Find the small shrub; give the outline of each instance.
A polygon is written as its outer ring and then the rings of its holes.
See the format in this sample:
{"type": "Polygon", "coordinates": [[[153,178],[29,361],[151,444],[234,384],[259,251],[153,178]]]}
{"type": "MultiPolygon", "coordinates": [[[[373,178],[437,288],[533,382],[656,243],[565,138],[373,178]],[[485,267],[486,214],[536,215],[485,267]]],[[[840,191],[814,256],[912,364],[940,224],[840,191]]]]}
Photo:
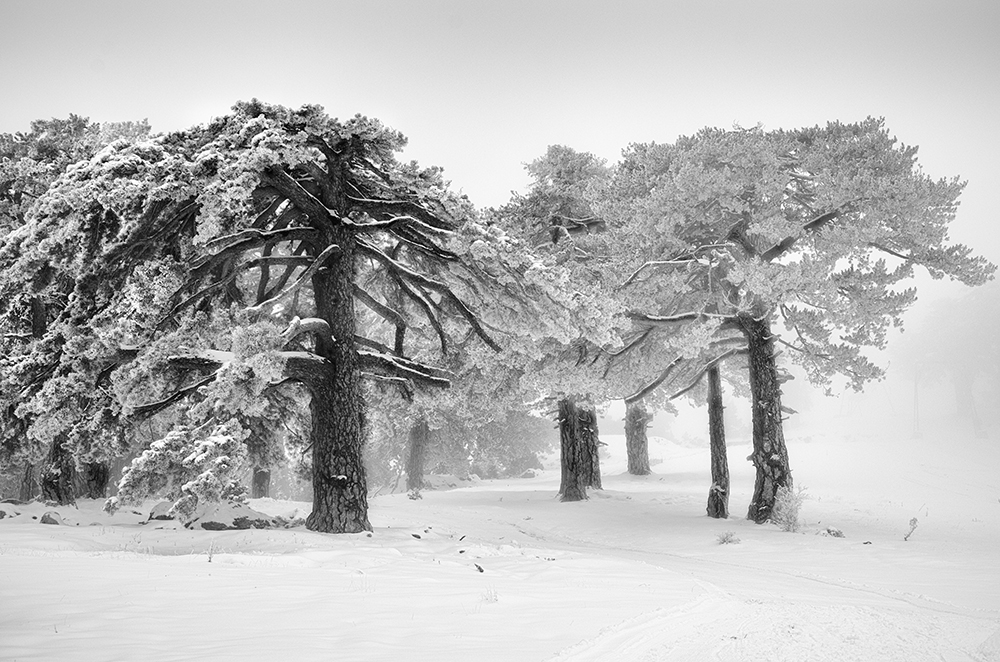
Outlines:
{"type": "Polygon", "coordinates": [[[155,442],[126,468],[118,485],[119,493],[105,503],[104,509],[112,514],[123,506],[138,505],[148,498],[162,496],[174,503],[167,514],[184,522],[194,519],[198,505],[225,501],[246,502],[246,491],[238,482],[247,453],[246,446],[229,425],[223,424],[214,427],[208,434],[182,426],[155,442]]]}
{"type": "Polygon", "coordinates": [[[737,544],[741,542],[740,538],[738,538],[734,532],[728,531],[719,535],[717,540],[719,544],[737,544]]]}
{"type": "Polygon", "coordinates": [[[780,486],[776,493],[775,503],[772,511],[770,521],[778,526],[782,531],[791,532],[797,532],[800,526],[799,513],[801,506],[805,499],[805,488],[794,489],[787,486],[780,486]]]}

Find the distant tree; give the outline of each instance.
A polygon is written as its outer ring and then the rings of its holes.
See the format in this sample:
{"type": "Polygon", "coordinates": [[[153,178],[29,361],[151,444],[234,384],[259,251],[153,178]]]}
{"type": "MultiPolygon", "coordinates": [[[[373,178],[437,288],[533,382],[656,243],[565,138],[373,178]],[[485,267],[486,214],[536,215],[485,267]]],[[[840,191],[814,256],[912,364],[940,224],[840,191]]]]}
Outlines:
{"type": "MultiPolygon", "coordinates": [[[[782,427],[781,378],[774,345],[783,345],[814,382],[829,388],[833,374],[844,375],[856,389],[883,373],[864,356],[867,348],[882,348],[888,328],[901,325],[901,314],[915,299],[914,289],[897,289],[920,264],[936,278],[947,276],[973,285],[985,282],[995,268],[964,246],[947,244],[947,228],[954,218],[963,184],[956,179],[934,181],[917,167],[916,148],[898,144],[880,120],[871,119],[855,124],[831,123],[825,126],[785,131],[707,129],[671,144],[639,144],[629,147],[596,208],[615,237],[607,244],[630,256],[634,267],[628,280],[636,298],[648,293],[655,305],[632,309],[632,319],[649,327],[698,327],[722,343],[732,339],[746,346],[753,413],[753,460],[757,475],[748,517],[759,523],[768,520],[778,488],[792,484],[782,427]]],[[[736,346],[719,352],[741,351],[736,346]]]]}
{"type": "Polygon", "coordinates": [[[492,349],[500,349],[457,290],[472,296],[493,286],[485,272],[465,260],[470,247],[488,246],[493,235],[476,221],[470,203],[448,191],[439,171],[396,162],[394,154],[405,143],[403,136],[361,116],[341,123],[311,105],[295,111],[251,100],[205,126],[136,143],[117,142],[58,180],[34,207],[26,222],[0,245],[3,298],[25,292],[48,293],[56,282],[72,282],[66,304],[40,340],[27,345],[10,362],[15,404],[31,438],[72,442],[85,426],[91,394],[110,383],[118,395],[100,414],[116,423],[164,411],[197,391],[212,410],[260,415],[267,391],[291,380],[308,390],[314,503],[306,526],[325,533],[369,530],[365,474],[361,459],[366,410],[360,381],[365,375],[404,387],[448,384],[447,373],[364,335],[358,324],[356,301],[400,328],[415,322],[433,329],[442,347],[454,333],[472,333],[492,349]],[[393,300],[364,290],[361,273],[379,269],[420,315],[419,322],[392,307],[393,300]]]}
{"type": "MultiPolygon", "coordinates": [[[[984,286],[955,297],[934,302],[924,317],[911,323],[911,327],[891,348],[891,372],[897,372],[901,369],[913,376],[916,401],[920,386],[943,382],[950,383],[955,395],[955,414],[970,426],[977,437],[986,437],[988,433],[983,413],[995,409],[982,404],[996,402],[1000,389],[1000,342],[993,330],[1000,321],[1000,284],[992,282],[984,286]]],[[[914,417],[914,430],[919,433],[918,406],[915,400],[914,417]]]]}
{"type": "Polygon", "coordinates": [[[599,355],[602,346],[617,343],[617,306],[604,289],[603,239],[604,221],[590,209],[587,191],[609,176],[610,171],[602,160],[591,154],[556,145],[548,148],[546,154],[525,166],[533,181],[526,195],[515,195],[509,203],[495,212],[496,221],[513,234],[527,239],[537,251],[565,269],[568,287],[574,292],[575,318],[564,337],[543,344],[533,367],[527,370],[537,389],[545,392],[556,412],[560,430],[561,468],[562,477],[559,492],[563,501],[585,500],[587,487],[601,488],[596,407],[604,398],[602,382],[587,369],[599,355]]]}

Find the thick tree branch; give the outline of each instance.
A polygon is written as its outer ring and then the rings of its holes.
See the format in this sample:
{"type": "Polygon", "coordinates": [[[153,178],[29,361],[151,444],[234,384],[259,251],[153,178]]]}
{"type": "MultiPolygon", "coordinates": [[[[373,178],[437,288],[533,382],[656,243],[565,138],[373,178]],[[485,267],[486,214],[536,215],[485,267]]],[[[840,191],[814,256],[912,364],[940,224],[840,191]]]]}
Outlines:
{"type": "MultiPolygon", "coordinates": [[[[793,235],[786,238],[773,247],[764,252],[760,257],[761,261],[769,262],[785,254],[799,239],[801,235],[793,235]]],[[[835,210],[821,214],[802,226],[802,232],[812,232],[821,228],[839,217],[843,208],[843,206],[835,210]]]]}
{"type": "Polygon", "coordinates": [[[328,208],[317,198],[286,172],[282,169],[277,167],[269,167],[261,174],[261,181],[272,186],[291,201],[294,205],[316,222],[322,222],[336,225],[341,223],[342,219],[332,210],[328,208]]]}
{"type": "Polygon", "coordinates": [[[203,387],[215,381],[218,375],[218,370],[192,384],[176,391],[166,398],[159,401],[138,406],[133,408],[133,416],[148,417],[160,412],[203,387]]]}
{"type": "Polygon", "coordinates": [[[428,386],[447,387],[451,385],[450,379],[441,375],[448,374],[441,370],[417,362],[392,355],[360,350],[358,354],[362,367],[372,370],[379,370],[381,374],[409,379],[428,386]]]}
{"type": "Polygon", "coordinates": [[[749,350],[745,347],[733,348],[717,356],[713,359],[707,362],[699,371],[689,384],[680,390],[669,396],[668,401],[671,401],[683,395],[696,387],[702,378],[710,369],[729,357],[735,355],[745,353],[749,350]]]}
{"type": "Polygon", "coordinates": [[[359,286],[355,284],[353,289],[355,297],[363,303],[370,309],[385,320],[397,328],[405,327],[406,323],[402,315],[397,311],[380,302],[359,286]]]}
{"type": "Polygon", "coordinates": [[[285,345],[286,345],[298,336],[307,333],[313,333],[325,340],[331,347],[334,341],[330,325],[326,320],[314,317],[302,319],[296,316],[290,321],[289,325],[282,334],[282,339],[285,345]]]}
{"type": "Polygon", "coordinates": [[[438,216],[415,202],[404,200],[385,200],[348,196],[353,203],[352,210],[366,213],[373,218],[378,218],[385,214],[390,214],[396,216],[410,216],[426,225],[430,231],[452,233],[455,228],[453,223],[438,216]]]}
{"type": "Polygon", "coordinates": [[[638,391],[624,398],[628,405],[640,400],[660,386],[669,376],[674,369],[682,362],[682,357],[679,356],[663,370],[660,375],[648,383],[638,391]]]}

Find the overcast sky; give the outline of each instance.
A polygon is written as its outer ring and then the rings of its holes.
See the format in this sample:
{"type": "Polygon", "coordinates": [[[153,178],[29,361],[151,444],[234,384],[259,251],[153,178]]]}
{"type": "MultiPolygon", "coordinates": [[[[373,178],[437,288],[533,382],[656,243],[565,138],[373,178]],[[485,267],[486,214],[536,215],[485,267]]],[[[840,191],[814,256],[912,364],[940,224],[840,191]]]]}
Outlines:
{"type": "Polygon", "coordinates": [[[630,142],[669,141],[707,125],[791,127],[880,116],[903,142],[919,145],[923,169],[934,177],[960,175],[970,181],[952,236],[1000,263],[1000,231],[995,230],[1000,202],[1000,3],[996,0],[703,0],[651,2],[420,0],[261,2],[255,0],[87,1],[0,1],[0,132],[25,130],[32,119],[79,113],[98,121],[148,118],[156,131],[180,129],[225,113],[236,100],[254,97],[291,106],[317,102],[337,117],[360,113],[379,118],[411,138],[404,157],[444,167],[448,177],[479,206],[499,205],[526,183],[522,167],[557,142],[614,160],[630,142]]]}

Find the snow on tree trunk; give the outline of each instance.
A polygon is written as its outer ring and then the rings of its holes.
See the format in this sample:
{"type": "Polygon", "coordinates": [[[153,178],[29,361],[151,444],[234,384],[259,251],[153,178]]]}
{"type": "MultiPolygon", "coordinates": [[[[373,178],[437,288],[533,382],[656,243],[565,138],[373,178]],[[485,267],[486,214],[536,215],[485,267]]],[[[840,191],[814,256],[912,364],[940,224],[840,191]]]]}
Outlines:
{"type": "Polygon", "coordinates": [[[251,484],[251,498],[265,498],[269,497],[271,474],[270,470],[259,467],[254,467],[251,484]]]}
{"type": "Polygon", "coordinates": [[[774,339],[767,316],[756,317],[742,313],[737,319],[748,340],[749,379],[752,396],[753,451],[750,458],[756,469],[755,486],[747,517],[757,523],[765,523],[770,517],[779,487],[792,487],[792,480],[783,433],[781,411],[781,394],[774,351],[774,339]]]}
{"type": "Polygon", "coordinates": [[[708,395],[709,429],[712,485],[708,496],[707,509],[708,516],[714,518],[728,518],[729,512],[728,508],[730,484],[725,436],[724,413],[720,372],[718,366],[713,366],[708,369],[708,395]]]}
{"type": "Polygon", "coordinates": [[[559,491],[562,501],[579,501],[587,498],[586,489],[589,483],[591,458],[588,449],[584,447],[580,426],[579,409],[572,399],[561,399],[558,404],[558,417],[560,433],[561,461],[561,481],[559,491]]]}
{"type": "Polygon", "coordinates": [[[599,453],[599,435],[596,408],[589,406],[578,406],[577,410],[579,418],[579,424],[578,429],[584,451],[584,471],[586,486],[598,489],[602,489],[599,453]]]}
{"type": "Polygon", "coordinates": [[[355,319],[353,290],[354,266],[354,240],[342,226],[330,230],[330,242],[339,246],[340,252],[327,261],[325,269],[319,271],[312,277],[317,316],[327,321],[332,331],[332,343],[324,338],[317,338],[316,353],[327,359],[329,366],[321,378],[308,385],[311,391],[313,499],[313,509],[306,522],[307,529],[330,533],[355,533],[372,529],[367,516],[367,485],[362,455],[365,426],[365,407],[360,381],[359,359],[354,345],[355,319]]]}
{"type": "Polygon", "coordinates": [[[51,444],[49,456],[40,473],[40,481],[41,495],[44,500],[55,502],[60,505],[75,504],[75,491],[74,487],[75,473],[74,459],[69,451],[65,448],[61,438],[57,438],[51,444]]]}
{"type": "Polygon", "coordinates": [[[651,473],[649,461],[647,430],[651,417],[641,401],[626,403],[625,424],[625,431],[628,468],[628,473],[635,475],[647,475],[651,473]]]}
{"type": "Polygon", "coordinates": [[[407,483],[406,481],[407,490],[421,490],[424,486],[425,460],[430,437],[430,429],[426,420],[420,420],[411,427],[409,434],[406,464],[407,483]]]}

